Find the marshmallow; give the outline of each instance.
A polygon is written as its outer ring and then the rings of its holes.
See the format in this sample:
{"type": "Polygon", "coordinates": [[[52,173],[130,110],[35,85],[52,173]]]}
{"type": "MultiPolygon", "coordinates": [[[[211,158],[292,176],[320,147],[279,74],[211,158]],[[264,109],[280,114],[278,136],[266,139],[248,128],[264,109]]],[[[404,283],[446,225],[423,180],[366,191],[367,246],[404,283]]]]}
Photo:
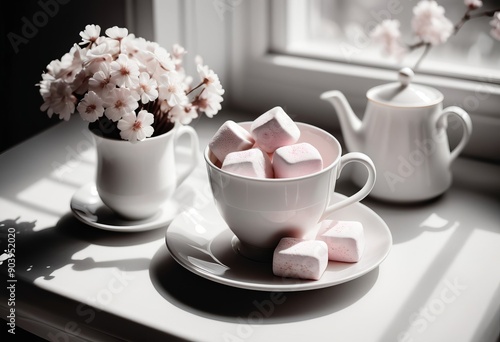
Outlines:
{"type": "Polygon", "coordinates": [[[245,176],[261,178],[273,178],[273,171],[271,161],[268,154],[258,148],[253,148],[248,150],[233,152],[229,153],[224,160],[221,169],[236,174],[245,176]]]}
{"type": "Polygon", "coordinates": [[[223,162],[228,153],[245,150],[252,148],[255,142],[250,133],[232,120],[228,120],[222,125],[214,135],[209,143],[209,147],[212,153],[216,156],[219,161],[223,162]]]}
{"type": "Polygon", "coordinates": [[[276,276],[297,278],[306,279],[319,280],[325,271],[328,264],[328,257],[327,246],[324,241],[314,240],[306,240],[290,237],[286,237],[281,239],[274,251],[273,258],[273,272],[276,276]]]}
{"type": "Polygon", "coordinates": [[[275,151],[279,147],[296,143],[300,136],[300,130],[293,120],[287,115],[281,107],[274,107],[257,118],[253,121],[250,128],[250,132],[260,148],[266,152],[271,153],[275,151]]]}
{"type": "Polygon", "coordinates": [[[276,178],[285,178],[298,177],[314,173],[322,170],[323,166],[322,158],[319,152],[315,147],[308,143],[300,143],[298,144],[290,145],[281,147],[276,150],[273,156],[273,162],[274,174],[276,178]]]}
{"type": "Polygon", "coordinates": [[[318,224],[319,226],[318,233],[316,239],[323,241],[328,245],[328,259],[333,261],[348,262],[358,262],[361,258],[364,248],[364,233],[362,223],[355,221],[347,221],[325,220],[318,224]]]}

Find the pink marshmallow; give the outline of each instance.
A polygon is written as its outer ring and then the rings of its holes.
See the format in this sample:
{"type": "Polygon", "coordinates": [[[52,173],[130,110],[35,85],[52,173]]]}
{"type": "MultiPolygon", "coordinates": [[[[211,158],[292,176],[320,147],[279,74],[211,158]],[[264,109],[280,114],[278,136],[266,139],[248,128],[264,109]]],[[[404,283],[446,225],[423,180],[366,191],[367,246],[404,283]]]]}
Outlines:
{"type": "Polygon", "coordinates": [[[286,237],[281,239],[274,251],[273,258],[273,272],[276,276],[297,278],[306,279],[319,280],[325,271],[328,264],[328,255],[327,246],[324,241],[314,240],[306,240],[290,237],[286,237]]]}
{"type": "Polygon", "coordinates": [[[228,120],[222,125],[214,135],[209,143],[209,147],[212,153],[216,156],[219,161],[223,162],[228,153],[245,150],[252,148],[255,142],[250,133],[232,120],[228,120]]]}
{"type": "Polygon", "coordinates": [[[273,156],[273,162],[274,174],[276,178],[285,178],[298,177],[314,173],[322,170],[323,166],[322,158],[319,152],[315,147],[308,143],[300,143],[298,144],[290,145],[281,147],[276,150],[273,156]]]}
{"type": "Polygon", "coordinates": [[[220,169],[233,173],[244,176],[262,178],[273,178],[273,171],[271,161],[268,154],[258,148],[253,148],[248,150],[232,152],[227,155],[220,169]]]}
{"type": "Polygon", "coordinates": [[[325,242],[328,247],[328,259],[333,261],[348,262],[358,262],[361,258],[365,246],[363,226],[360,222],[354,221],[346,221],[326,220],[319,223],[320,226],[318,230],[317,239],[325,242]]]}
{"type": "Polygon", "coordinates": [[[281,107],[274,107],[254,120],[251,125],[250,132],[253,137],[260,148],[266,152],[271,153],[275,151],[279,147],[296,143],[300,136],[300,130],[293,120],[287,115],[281,107]]]}

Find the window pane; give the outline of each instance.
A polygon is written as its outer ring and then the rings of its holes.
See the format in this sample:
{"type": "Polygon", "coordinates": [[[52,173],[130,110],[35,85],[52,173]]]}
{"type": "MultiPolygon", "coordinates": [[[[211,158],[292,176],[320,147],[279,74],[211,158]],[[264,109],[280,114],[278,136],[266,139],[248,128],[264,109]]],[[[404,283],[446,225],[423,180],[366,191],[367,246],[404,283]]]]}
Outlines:
{"type": "MultiPolygon", "coordinates": [[[[369,39],[369,34],[375,25],[386,19],[397,19],[401,22],[402,41],[407,45],[418,41],[411,30],[411,22],[416,1],[386,0],[287,0],[286,37],[279,45],[284,52],[295,54],[336,60],[344,62],[393,68],[404,66],[413,67],[424,51],[424,47],[414,50],[401,61],[388,57],[382,53],[381,46],[369,39]]],[[[498,82],[500,78],[500,42],[490,35],[490,25],[491,17],[479,17],[467,21],[458,33],[443,44],[432,48],[419,66],[419,71],[422,72],[498,82]]],[[[445,8],[445,15],[455,25],[462,17],[467,9],[462,0],[439,0],[438,4],[445,8]]],[[[485,0],[483,7],[471,13],[477,13],[500,7],[500,0],[491,1],[485,0]]]]}

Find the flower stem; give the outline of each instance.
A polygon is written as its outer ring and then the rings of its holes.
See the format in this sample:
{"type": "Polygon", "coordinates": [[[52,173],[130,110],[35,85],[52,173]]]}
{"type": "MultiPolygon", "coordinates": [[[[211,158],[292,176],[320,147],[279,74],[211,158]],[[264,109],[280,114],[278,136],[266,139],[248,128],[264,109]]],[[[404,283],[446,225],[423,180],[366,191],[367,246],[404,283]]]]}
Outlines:
{"type": "Polygon", "coordinates": [[[424,51],[416,63],[413,68],[413,70],[415,70],[417,69],[424,58],[428,53],[430,50],[432,46],[430,43],[426,43],[428,44],[423,44],[425,45],[425,49],[424,51]]]}
{"type": "Polygon", "coordinates": [[[193,91],[199,88],[204,84],[206,83],[204,82],[202,82],[195,87],[188,91],[186,94],[187,95],[191,94],[193,91]]]}

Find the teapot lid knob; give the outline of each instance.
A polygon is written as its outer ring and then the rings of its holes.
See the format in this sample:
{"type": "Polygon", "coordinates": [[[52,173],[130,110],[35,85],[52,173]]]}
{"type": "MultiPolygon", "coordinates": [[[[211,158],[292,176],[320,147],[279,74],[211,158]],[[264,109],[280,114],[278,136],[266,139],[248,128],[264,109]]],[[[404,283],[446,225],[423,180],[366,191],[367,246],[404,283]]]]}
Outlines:
{"type": "Polygon", "coordinates": [[[408,67],[403,67],[405,68],[400,69],[398,75],[399,82],[400,82],[402,86],[407,86],[411,81],[414,75],[414,73],[412,69],[408,67]]]}

